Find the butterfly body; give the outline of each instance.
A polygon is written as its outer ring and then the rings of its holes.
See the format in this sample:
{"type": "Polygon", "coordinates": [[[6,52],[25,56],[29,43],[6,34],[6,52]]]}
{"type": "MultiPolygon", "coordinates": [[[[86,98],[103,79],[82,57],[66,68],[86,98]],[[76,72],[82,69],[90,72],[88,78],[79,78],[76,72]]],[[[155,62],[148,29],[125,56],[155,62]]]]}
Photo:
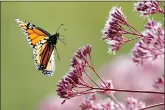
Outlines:
{"type": "Polygon", "coordinates": [[[47,42],[53,45],[56,45],[57,43],[57,41],[59,37],[59,33],[56,33],[56,34],[49,36],[49,38],[47,42]]]}
{"type": "Polygon", "coordinates": [[[26,37],[29,43],[33,49],[33,57],[37,70],[42,71],[43,74],[45,75],[52,76],[55,70],[54,54],[54,50],[56,47],[56,45],[60,35],[56,31],[56,33],[52,35],[48,33],[48,32],[41,28],[29,22],[23,21],[19,19],[15,19],[17,23],[18,23],[26,37]]]}

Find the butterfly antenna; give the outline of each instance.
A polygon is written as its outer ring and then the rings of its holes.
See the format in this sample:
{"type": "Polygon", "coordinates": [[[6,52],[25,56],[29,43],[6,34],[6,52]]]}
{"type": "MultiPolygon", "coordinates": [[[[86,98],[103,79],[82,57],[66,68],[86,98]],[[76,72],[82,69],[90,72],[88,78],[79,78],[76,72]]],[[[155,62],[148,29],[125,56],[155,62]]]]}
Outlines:
{"type": "Polygon", "coordinates": [[[58,38],[65,46],[67,44],[62,40],[59,38],[58,38]]]}
{"type": "Polygon", "coordinates": [[[56,32],[57,33],[59,29],[60,29],[62,25],[63,25],[65,24],[61,24],[58,28],[56,32]]]}
{"type": "MultiPolygon", "coordinates": [[[[63,39],[60,39],[58,36],[58,38],[62,43],[66,45],[67,44],[63,41],[65,38],[63,35],[63,39]]],[[[57,33],[61,26],[65,24],[61,24],[58,28],[56,32],[57,33]]],[[[66,31],[67,31],[67,29],[63,29],[66,31]]]]}
{"type": "Polygon", "coordinates": [[[59,61],[60,59],[56,46],[55,48],[56,51],[59,61]]]}

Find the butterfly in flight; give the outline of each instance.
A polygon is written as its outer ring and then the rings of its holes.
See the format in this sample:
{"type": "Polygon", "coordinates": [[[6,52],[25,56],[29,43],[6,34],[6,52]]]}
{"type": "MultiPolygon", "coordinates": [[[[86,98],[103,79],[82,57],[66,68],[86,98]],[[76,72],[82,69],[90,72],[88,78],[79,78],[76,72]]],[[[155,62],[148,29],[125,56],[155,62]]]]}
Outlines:
{"type": "Polygon", "coordinates": [[[60,25],[55,34],[52,35],[43,29],[29,22],[23,21],[19,19],[15,19],[18,24],[22,30],[24,34],[25,34],[27,39],[29,43],[33,49],[33,57],[37,70],[42,71],[43,74],[45,75],[52,76],[55,70],[54,52],[54,48],[55,49],[58,57],[59,59],[59,57],[56,46],[58,40],[59,40],[65,44],[60,38],[60,34],[58,32],[59,29],[63,24],[60,25]]]}

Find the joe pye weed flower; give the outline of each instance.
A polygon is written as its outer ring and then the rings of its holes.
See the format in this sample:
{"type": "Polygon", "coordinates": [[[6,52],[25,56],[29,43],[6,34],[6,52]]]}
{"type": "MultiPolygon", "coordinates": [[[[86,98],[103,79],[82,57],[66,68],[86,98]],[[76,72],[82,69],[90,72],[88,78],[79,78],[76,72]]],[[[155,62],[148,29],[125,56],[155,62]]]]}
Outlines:
{"type": "MultiPolygon", "coordinates": [[[[165,12],[161,7],[159,2],[155,0],[147,1],[143,0],[138,2],[133,5],[135,11],[139,13],[143,17],[148,20],[144,27],[144,31],[140,32],[132,25],[127,20],[125,16],[121,7],[113,7],[109,12],[108,18],[102,31],[102,40],[108,44],[108,52],[114,54],[122,48],[128,43],[135,40],[138,42],[132,48],[131,52],[131,56],[127,55],[127,57],[117,61],[118,63],[112,68],[107,65],[104,67],[102,72],[98,73],[96,70],[92,61],[92,45],[88,44],[81,47],[73,54],[70,65],[70,69],[62,79],[58,83],[57,93],[59,97],[64,99],[61,106],[65,106],[66,102],[69,102],[72,98],[76,98],[81,97],[81,99],[77,105],[81,110],[141,110],[164,109],[165,102],[164,101],[164,29],[162,23],[151,18],[153,14],[157,14],[160,13],[164,18],[165,12]],[[119,94],[126,93],[124,99],[117,98],[115,94],[119,94]],[[159,101],[155,101],[154,103],[149,103],[147,99],[148,98],[154,100],[159,97],[159,101]],[[91,77],[92,73],[98,77],[99,81],[97,81],[91,77]],[[133,38],[127,38],[126,35],[131,35],[133,38]],[[92,71],[89,75],[88,69],[92,71]],[[146,96],[147,98],[143,98],[146,96]]],[[[50,110],[49,108],[44,110],[50,110]]]]}

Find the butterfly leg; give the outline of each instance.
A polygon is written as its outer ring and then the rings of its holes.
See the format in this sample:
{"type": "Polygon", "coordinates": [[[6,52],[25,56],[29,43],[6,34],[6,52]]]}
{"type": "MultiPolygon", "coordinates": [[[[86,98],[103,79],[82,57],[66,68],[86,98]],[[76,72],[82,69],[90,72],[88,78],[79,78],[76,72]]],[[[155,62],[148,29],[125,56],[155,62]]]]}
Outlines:
{"type": "Polygon", "coordinates": [[[55,45],[55,48],[59,61],[60,59],[56,46],[55,45]]]}

